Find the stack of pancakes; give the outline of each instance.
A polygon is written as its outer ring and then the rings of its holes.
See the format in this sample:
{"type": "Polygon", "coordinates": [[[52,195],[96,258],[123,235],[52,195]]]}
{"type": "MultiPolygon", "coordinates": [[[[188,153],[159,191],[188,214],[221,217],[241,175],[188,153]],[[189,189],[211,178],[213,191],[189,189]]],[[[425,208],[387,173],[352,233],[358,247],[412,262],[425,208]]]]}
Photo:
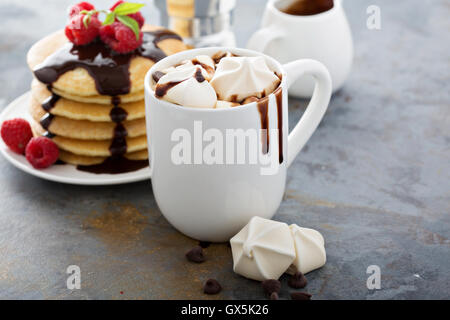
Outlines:
{"type": "MultiPolygon", "coordinates": [[[[126,143],[122,156],[130,160],[144,160],[148,158],[145,120],[144,79],[147,72],[156,61],[137,55],[132,58],[129,65],[129,78],[131,86],[128,93],[117,96],[103,95],[98,92],[96,81],[85,68],[79,67],[63,73],[50,85],[39,82],[36,77],[32,83],[30,109],[34,134],[50,137],[58,146],[60,150],[60,160],[70,164],[88,166],[102,163],[115,153],[112,150],[119,130],[122,138],[126,143]]],[[[63,31],[59,31],[41,40],[30,49],[27,60],[29,67],[33,71],[57,51],[68,43],[63,31]]],[[[155,44],[166,56],[188,49],[180,39],[170,38],[162,38],[155,44]]],[[[161,28],[145,25],[142,31],[150,31],[161,30],[161,28]]]]}

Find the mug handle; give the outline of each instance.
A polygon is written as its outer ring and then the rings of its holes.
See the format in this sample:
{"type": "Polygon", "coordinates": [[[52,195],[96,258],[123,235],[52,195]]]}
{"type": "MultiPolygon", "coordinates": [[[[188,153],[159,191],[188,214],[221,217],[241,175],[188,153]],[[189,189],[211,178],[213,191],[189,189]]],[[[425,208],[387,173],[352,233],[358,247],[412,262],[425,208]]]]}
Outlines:
{"type": "Polygon", "coordinates": [[[298,60],[288,63],[283,66],[287,74],[287,89],[298,79],[303,76],[308,75],[312,76],[315,80],[315,89],[311,99],[305,112],[288,137],[288,161],[287,166],[290,166],[298,154],[310,138],[320,123],[327,109],[331,98],[332,90],[332,81],[328,70],[323,64],[317,61],[309,59],[298,60]]]}
{"type": "Polygon", "coordinates": [[[264,51],[267,47],[273,40],[281,38],[283,35],[281,30],[274,27],[269,27],[267,28],[263,28],[254,33],[251,37],[247,44],[248,49],[260,52],[264,52],[264,51]]]}

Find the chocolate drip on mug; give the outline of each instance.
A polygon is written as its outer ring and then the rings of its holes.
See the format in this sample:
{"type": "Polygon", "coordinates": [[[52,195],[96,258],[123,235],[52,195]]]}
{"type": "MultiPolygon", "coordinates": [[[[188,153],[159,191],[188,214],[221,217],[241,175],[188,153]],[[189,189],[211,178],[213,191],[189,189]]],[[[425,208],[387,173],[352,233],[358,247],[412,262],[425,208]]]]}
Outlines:
{"type": "Polygon", "coordinates": [[[167,39],[181,39],[177,34],[167,30],[159,30],[152,32],[143,32],[143,43],[139,49],[127,54],[117,54],[99,40],[84,46],[79,46],[68,43],[51,55],[42,63],[34,68],[34,73],[37,79],[41,82],[50,85],[54,83],[63,74],[77,68],[82,68],[86,70],[95,81],[97,91],[102,95],[117,96],[130,93],[131,85],[129,74],[129,68],[131,61],[134,57],[141,56],[152,60],[156,62],[166,57],[166,54],[157,46],[160,41],[167,39]]]}
{"type": "Polygon", "coordinates": [[[282,164],[284,160],[283,155],[283,102],[282,87],[280,86],[274,93],[274,94],[276,98],[277,107],[278,125],[278,134],[279,154],[279,164],[282,164]]]}
{"type": "Polygon", "coordinates": [[[261,131],[262,146],[262,150],[263,154],[267,154],[269,150],[269,119],[268,112],[269,102],[269,98],[267,97],[262,99],[257,103],[257,105],[260,115],[261,121],[261,125],[262,133],[261,131]]]}
{"type": "MultiPolygon", "coordinates": [[[[261,120],[261,124],[262,134],[261,132],[262,148],[263,154],[268,154],[270,145],[269,114],[269,100],[270,96],[266,97],[258,100],[257,105],[260,115],[261,120]]],[[[277,106],[278,130],[279,161],[280,165],[284,161],[283,152],[283,101],[282,88],[280,85],[274,92],[276,102],[277,106]]]]}

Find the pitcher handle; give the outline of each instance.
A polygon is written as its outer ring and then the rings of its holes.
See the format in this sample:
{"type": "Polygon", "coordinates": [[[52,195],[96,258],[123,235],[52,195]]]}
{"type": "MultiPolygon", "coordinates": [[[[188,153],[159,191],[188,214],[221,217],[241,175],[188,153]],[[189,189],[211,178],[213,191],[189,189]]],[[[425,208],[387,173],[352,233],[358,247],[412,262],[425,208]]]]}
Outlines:
{"type": "Polygon", "coordinates": [[[266,27],[268,28],[263,28],[254,33],[251,37],[247,44],[248,49],[260,52],[264,52],[268,45],[273,41],[282,37],[283,35],[281,30],[274,27],[266,27]]]}

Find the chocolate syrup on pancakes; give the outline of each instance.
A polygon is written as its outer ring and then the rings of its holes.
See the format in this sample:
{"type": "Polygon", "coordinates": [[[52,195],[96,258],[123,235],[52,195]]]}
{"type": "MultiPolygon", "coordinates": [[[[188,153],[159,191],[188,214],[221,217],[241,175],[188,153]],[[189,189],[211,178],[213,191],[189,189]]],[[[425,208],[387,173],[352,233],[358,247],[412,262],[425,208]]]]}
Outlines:
{"type": "MultiPolygon", "coordinates": [[[[59,101],[60,97],[60,96],[53,93],[52,94],[52,95],[47,98],[42,104],[42,107],[45,111],[50,112],[51,108],[52,110],[58,101],[59,101]]],[[[49,90],[50,92],[50,89],[49,90]]]]}
{"type": "Polygon", "coordinates": [[[34,68],[34,73],[37,79],[41,82],[50,85],[56,81],[63,74],[77,68],[84,68],[91,76],[95,82],[97,90],[101,95],[118,96],[130,93],[131,85],[129,74],[129,68],[131,60],[137,56],[141,56],[152,60],[156,62],[166,57],[165,53],[157,46],[158,42],[167,39],[182,39],[176,34],[167,30],[158,30],[156,31],[143,33],[143,43],[141,47],[130,53],[126,54],[117,54],[99,40],[84,46],[78,46],[71,43],[68,43],[51,55],[42,63],[34,68]]]}
{"type": "Polygon", "coordinates": [[[128,133],[125,127],[122,122],[126,120],[128,113],[124,109],[120,107],[121,101],[120,97],[112,97],[111,101],[114,107],[110,110],[110,117],[112,121],[116,123],[113,133],[113,137],[112,142],[109,149],[110,152],[113,157],[122,156],[126,154],[127,150],[127,145],[126,138],[128,133]]]}
{"type": "Polygon", "coordinates": [[[128,133],[125,127],[122,122],[122,121],[126,120],[127,116],[127,112],[119,106],[120,102],[120,98],[115,97],[111,100],[114,106],[110,113],[111,120],[116,123],[114,130],[113,138],[109,150],[112,156],[122,156],[126,154],[127,150],[127,145],[126,138],[128,133]]]}
{"type": "Polygon", "coordinates": [[[148,166],[149,164],[148,160],[130,160],[124,157],[109,157],[102,163],[97,165],[85,166],[78,165],[77,169],[81,171],[97,174],[117,174],[129,172],[137,171],[148,166]]]}
{"type": "Polygon", "coordinates": [[[49,113],[47,113],[40,119],[40,123],[43,128],[48,131],[49,128],[52,121],[54,117],[55,116],[49,113]]]}
{"type": "MultiPolygon", "coordinates": [[[[116,123],[112,142],[109,149],[111,154],[102,164],[93,166],[78,166],[78,170],[96,173],[122,173],[135,171],[148,166],[148,160],[137,161],[129,160],[124,157],[127,151],[126,137],[128,133],[122,122],[126,120],[128,114],[120,105],[119,95],[124,95],[130,93],[131,85],[129,71],[129,67],[132,59],[139,56],[147,58],[156,63],[167,56],[158,46],[158,43],[166,39],[176,39],[182,41],[181,37],[171,31],[162,29],[143,33],[143,43],[139,49],[127,54],[117,54],[98,40],[86,46],[78,46],[68,43],[50,56],[41,64],[34,69],[34,74],[39,81],[48,85],[49,92],[51,91],[52,85],[63,74],[77,68],[84,68],[95,81],[97,91],[102,95],[111,95],[114,107],[110,113],[111,120],[116,123]]],[[[40,120],[41,126],[48,131],[44,135],[51,138],[55,137],[48,129],[54,116],[49,113],[40,120]]],[[[42,105],[45,111],[49,112],[60,98],[57,94],[53,94],[42,105]]]]}

